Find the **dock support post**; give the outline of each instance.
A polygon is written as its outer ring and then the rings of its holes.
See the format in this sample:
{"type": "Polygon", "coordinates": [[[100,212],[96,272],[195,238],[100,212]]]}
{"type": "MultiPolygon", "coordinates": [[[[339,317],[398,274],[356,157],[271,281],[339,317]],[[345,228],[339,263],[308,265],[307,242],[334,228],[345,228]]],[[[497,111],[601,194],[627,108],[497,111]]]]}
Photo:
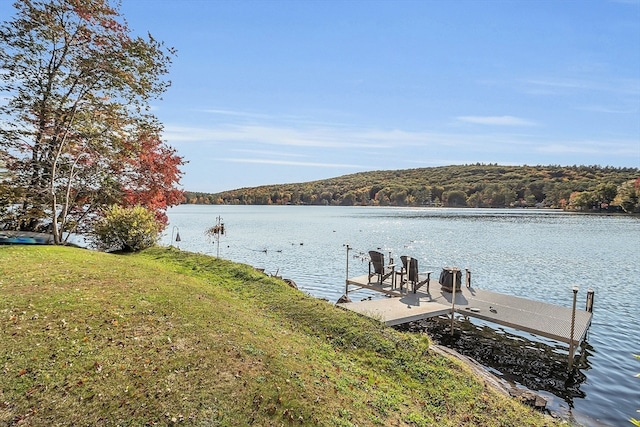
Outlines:
{"type": "Polygon", "coordinates": [[[586,311],[590,313],[594,312],[593,311],[594,297],[594,290],[590,288],[587,292],[586,307],[586,311]]]}
{"type": "Polygon", "coordinates": [[[573,303],[571,323],[570,337],[569,348],[569,353],[568,368],[570,372],[573,367],[573,362],[575,349],[574,342],[575,315],[576,311],[576,305],[577,293],[579,288],[575,285],[572,290],[573,290],[573,303]]]}
{"type": "Polygon", "coordinates": [[[173,244],[173,235],[174,231],[177,231],[176,238],[175,236],[175,241],[177,245],[178,250],[179,248],[179,243],[181,240],[179,232],[179,228],[177,226],[173,226],[172,231],[171,243],[170,246],[173,244]]]}
{"type": "Polygon", "coordinates": [[[455,335],[454,334],[454,327],[455,309],[456,287],[456,272],[454,269],[452,279],[452,289],[451,293],[452,297],[451,318],[451,336],[455,335]]]}
{"type": "Polygon", "coordinates": [[[349,252],[351,248],[350,248],[349,244],[346,244],[346,269],[345,288],[345,296],[348,296],[348,292],[349,284],[348,280],[349,278],[349,252]]]}

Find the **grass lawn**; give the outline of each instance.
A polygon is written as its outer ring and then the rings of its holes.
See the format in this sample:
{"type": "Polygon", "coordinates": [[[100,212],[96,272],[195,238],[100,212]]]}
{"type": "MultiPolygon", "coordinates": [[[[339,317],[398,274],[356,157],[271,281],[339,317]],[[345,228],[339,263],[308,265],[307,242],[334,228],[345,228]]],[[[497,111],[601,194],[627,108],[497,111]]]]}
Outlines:
{"type": "Polygon", "coordinates": [[[161,247],[130,255],[117,255],[66,247],[44,246],[0,246],[0,425],[54,426],[59,425],[110,425],[277,426],[286,425],[353,426],[549,426],[557,422],[491,390],[464,365],[429,350],[428,336],[399,332],[288,287],[284,282],[261,274],[250,267],[202,255],[161,247]]]}

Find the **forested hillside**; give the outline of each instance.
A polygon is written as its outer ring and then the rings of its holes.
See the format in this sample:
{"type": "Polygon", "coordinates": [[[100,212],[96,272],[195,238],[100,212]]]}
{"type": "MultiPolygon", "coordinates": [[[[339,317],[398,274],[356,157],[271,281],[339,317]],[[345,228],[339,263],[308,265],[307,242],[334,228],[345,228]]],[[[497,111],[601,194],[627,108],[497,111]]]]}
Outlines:
{"type": "Polygon", "coordinates": [[[328,179],[303,183],[270,185],[232,190],[214,194],[186,192],[185,203],[198,204],[250,204],[261,205],[274,204],[368,206],[438,206],[461,207],[543,207],[584,210],[596,209],[621,210],[628,212],[639,212],[640,208],[638,200],[640,195],[640,169],[593,166],[501,166],[493,163],[413,169],[364,172],[328,179]]]}

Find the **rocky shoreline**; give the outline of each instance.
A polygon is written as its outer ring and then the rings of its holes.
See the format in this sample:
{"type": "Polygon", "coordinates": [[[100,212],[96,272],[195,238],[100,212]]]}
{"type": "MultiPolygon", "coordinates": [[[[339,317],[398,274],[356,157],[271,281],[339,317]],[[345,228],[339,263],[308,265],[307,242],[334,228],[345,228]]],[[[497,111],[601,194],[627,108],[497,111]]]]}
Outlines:
{"type": "Polygon", "coordinates": [[[566,355],[560,353],[558,349],[541,343],[531,342],[521,337],[502,332],[498,332],[488,327],[480,326],[465,320],[456,320],[453,335],[451,333],[451,323],[449,319],[436,318],[423,320],[396,327],[401,330],[419,333],[427,333],[432,339],[432,350],[453,357],[464,363],[490,387],[507,396],[511,396],[530,406],[555,418],[561,419],[574,426],[580,425],[572,416],[566,405],[558,405],[556,400],[569,401],[575,397],[582,396],[578,386],[586,379],[578,368],[568,372],[566,355]]]}
{"type": "Polygon", "coordinates": [[[543,396],[531,390],[518,388],[511,384],[503,381],[489,371],[475,360],[447,347],[435,344],[430,347],[435,352],[455,358],[463,362],[477,375],[483,380],[486,385],[491,387],[502,394],[516,398],[524,404],[532,407],[538,410],[545,410],[547,402],[543,396]]]}

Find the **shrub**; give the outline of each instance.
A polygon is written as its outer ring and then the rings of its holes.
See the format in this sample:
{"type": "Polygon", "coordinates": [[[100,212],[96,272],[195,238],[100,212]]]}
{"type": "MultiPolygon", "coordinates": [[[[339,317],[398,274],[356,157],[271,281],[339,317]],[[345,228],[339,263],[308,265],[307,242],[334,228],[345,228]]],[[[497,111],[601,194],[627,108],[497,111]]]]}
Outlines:
{"type": "Polygon", "coordinates": [[[134,252],[143,250],[152,246],[157,242],[158,236],[162,226],[156,219],[153,212],[141,206],[136,206],[131,208],[127,208],[116,205],[111,205],[104,213],[104,217],[96,225],[93,230],[94,246],[98,249],[105,251],[113,251],[134,252]]]}

